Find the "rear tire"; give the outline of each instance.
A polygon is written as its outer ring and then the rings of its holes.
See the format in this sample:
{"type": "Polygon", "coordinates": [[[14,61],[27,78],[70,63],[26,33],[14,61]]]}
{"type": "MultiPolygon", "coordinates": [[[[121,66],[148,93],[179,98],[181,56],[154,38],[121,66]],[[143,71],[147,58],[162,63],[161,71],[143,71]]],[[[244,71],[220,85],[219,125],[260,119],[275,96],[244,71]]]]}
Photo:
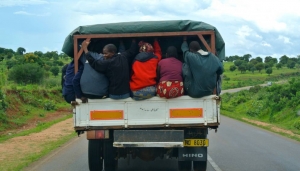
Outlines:
{"type": "Polygon", "coordinates": [[[207,167],[207,161],[193,161],[193,165],[194,171],[206,171],[207,167]]]}
{"type": "Polygon", "coordinates": [[[116,152],[114,147],[113,146],[113,142],[111,141],[105,141],[104,150],[104,170],[107,171],[113,171],[117,170],[118,162],[119,161],[115,159],[116,155],[116,152]]]}
{"type": "Polygon", "coordinates": [[[89,140],[88,149],[88,158],[89,170],[92,171],[102,171],[103,167],[103,142],[98,140],[89,140]]]}
{"type": "Polygon", "coordinates": [[[192,165],[192,161],[178,161],[178,170],[181,171],[191,171],[192,165]]]}

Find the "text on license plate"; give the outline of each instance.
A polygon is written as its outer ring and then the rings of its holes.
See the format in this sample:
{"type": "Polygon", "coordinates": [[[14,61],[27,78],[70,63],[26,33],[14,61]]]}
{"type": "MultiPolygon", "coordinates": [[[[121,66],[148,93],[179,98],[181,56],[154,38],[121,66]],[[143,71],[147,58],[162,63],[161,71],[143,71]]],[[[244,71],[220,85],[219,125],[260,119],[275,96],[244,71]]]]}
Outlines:
{"type": "Polygon", "coordinates": [[[184,146],[189,147],[208,147],[209,143],[209,140],[207,139],[185,139],[184,142],[184,146]]]}

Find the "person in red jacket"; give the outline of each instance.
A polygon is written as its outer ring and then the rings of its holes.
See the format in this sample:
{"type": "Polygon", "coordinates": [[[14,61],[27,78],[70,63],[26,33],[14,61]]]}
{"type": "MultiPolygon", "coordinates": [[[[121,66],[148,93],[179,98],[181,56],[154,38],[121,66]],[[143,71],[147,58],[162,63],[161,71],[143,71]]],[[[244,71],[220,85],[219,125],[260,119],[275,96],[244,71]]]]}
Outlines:
{"type": "Polygon", "coordinates": [[[156,70],[158,62],[162,59],[162,54],[160,46],[156,38],[153,45],[153,46],[150,44],[146,42],[140,41],[139,44],[139,48],[140,46],[139,52],[135,57],[132,66],[132,72],[130,82],[130,88],[132,92],[132,98],[135,100],[142,100],[150,98],[156,95],[156,70]]]}

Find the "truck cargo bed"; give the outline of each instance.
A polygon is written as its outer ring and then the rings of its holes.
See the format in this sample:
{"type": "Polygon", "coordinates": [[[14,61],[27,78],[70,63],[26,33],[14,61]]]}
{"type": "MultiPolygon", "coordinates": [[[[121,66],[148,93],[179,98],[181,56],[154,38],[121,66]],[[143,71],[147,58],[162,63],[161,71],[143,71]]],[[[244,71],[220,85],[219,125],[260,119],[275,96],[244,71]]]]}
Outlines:
{"type": "Polygon", "coordinates": [[[88,103],[78,103],[74,110],[74,124],[76,130],[104,129],[115,128],[113,129],[134,128],[176,127],[197,126],[215,126],[219,125],[220,119],[220,104],[219,97],[215,95],[207,96],[201,98],[192,98],[188,96],[184,96],[173,99],[167,99],[156,97],[141,101],[136,101],[129,98],[121,100],[114,100],[109,98],[105,99],[89,99],[88,103]]]}

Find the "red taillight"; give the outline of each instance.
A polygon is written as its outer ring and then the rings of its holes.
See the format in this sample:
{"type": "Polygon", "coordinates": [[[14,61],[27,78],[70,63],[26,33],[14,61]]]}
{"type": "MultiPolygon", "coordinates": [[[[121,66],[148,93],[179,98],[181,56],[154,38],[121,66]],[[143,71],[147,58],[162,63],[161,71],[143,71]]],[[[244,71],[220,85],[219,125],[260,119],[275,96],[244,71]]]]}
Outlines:
{"type": "Polygon", "coordinates": [[[105,133],[104,130],[96,130],[95,133],[95,139],[104,139],[105,135],[104,137],[105,133]]]}
{"type": "Polygon", "coordinates": [[[93,139],[108,139],[109,137],[109,130],[89,130],[91,131],[87,131],[87,138],[88,140],[93,139]]]}

